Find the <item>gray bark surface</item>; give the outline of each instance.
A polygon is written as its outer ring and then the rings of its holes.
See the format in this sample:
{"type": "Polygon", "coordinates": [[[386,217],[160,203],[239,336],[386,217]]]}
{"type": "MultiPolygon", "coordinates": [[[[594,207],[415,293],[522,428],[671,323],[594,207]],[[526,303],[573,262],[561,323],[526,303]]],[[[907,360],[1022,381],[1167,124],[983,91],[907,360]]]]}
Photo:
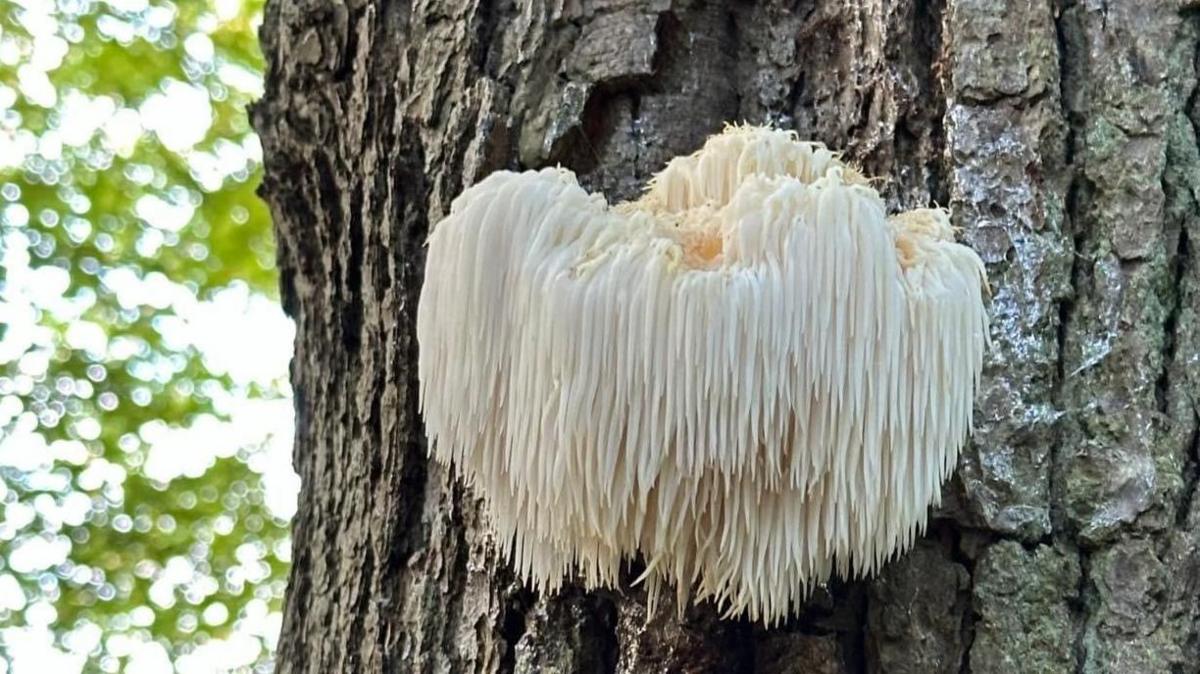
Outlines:
{"type": "Polygon", "coordinates": [[[297,408],[296,465],[305,483],[294,527],[294,562],[277,662],[281,672],[1200,672],[1200,499],[1195,498],[1200,427],[1200,101],[1200,3],[1174,0],[818,0],[704,3],[685,0],[421,0],[416,2],[271,0],[261,33],[269,69],[265,96],[253,115],[265,149],[264,193],[275,215],[285,307],[298,324],[293,376],[297,408]],[[694,151],[727,121],[772,122],[841,149],[880,182],[891,208],[944,204],[989,268],[993,343],[976,406],[976,432],[920,544],[869,581],[832,583],[781,629],[723,620],[703,604],[678,621],[670,605],[649,616],[638,588],[536,597],[496,557],[474,497],[426,456],[415,391],[415,308],[421,284],[424,236],[460,191],[492,171],[563,164],[612,200],[633,197],[669,157],[694,151]]]}

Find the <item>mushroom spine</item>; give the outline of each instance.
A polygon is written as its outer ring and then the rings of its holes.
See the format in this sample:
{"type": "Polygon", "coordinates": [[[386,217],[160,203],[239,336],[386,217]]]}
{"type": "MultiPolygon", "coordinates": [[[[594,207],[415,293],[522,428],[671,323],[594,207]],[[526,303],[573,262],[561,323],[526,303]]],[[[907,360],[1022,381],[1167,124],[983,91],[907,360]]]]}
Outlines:
{"type": "Polygon", "coordinates": [[[672,160],[639,200],[613,206],[580,187],[572,173],[561,168],[493,174],[461,194],[431,234],[417,321],[421,407],[433,457],[450,466],[480,494],[500,549],[523,577],[543,591],[555,591],[572,572],[588,587],[617,585],[622,562],[641,554],[650,597],[673,586],[680,602],[712,598],[728,611],[770,624],[783,619],[834,572],[847,577],[869,574],[914,542],[971,429],[973,401],[988,340],[984,266],[975,252],[956,242],[945,210],[920,209],[888,217],[882,199],[861,175],[820,144],[798,141],[794,133],[759,127],[729,127],[693,155],[672,160]]]}

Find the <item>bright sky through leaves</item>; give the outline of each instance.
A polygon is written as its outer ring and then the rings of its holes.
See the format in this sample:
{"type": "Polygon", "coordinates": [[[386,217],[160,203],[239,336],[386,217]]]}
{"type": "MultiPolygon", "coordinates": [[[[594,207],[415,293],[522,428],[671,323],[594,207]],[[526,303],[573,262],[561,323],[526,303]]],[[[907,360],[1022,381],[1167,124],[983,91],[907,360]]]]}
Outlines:
{"type": "Polygon", "coordinates": [[[288,527],[298,484],[290,468],[291,406],[286,379],[293,327],[279,309],[268,212],[255,194],[262,152],[244,109],[261,91],[261,59],[255,38],[262,3],[51,0],[0,0],[0,672],[268,671],[290,554],[288,527]]]}

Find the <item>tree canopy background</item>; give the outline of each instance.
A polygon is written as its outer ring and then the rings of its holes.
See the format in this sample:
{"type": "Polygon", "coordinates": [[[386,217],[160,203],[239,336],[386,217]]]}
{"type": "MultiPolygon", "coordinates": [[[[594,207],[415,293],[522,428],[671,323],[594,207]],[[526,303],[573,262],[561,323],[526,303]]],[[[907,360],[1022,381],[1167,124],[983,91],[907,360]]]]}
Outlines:
{"type": "Polygon", "coordinates": [[[288,464],[291,419],[286,376],[291,327],[279,309],[268,211],[256,195],[262,150],[248,123],[246,105],[260,93],[262,62],[256,35],[262,1],[0,0],[0,413],[0,671],[206,671],[212,668],[268,669],[289,560],[288,524],[297,484],[288,464]]]}

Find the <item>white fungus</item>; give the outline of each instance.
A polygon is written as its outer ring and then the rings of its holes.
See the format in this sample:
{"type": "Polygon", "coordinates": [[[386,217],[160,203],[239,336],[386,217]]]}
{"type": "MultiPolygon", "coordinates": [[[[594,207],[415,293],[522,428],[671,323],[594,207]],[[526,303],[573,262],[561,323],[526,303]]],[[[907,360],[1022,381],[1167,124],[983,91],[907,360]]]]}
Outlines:
{"type": "Polygon", "coordinates": [[[613,206],[582,189],[567,169],[496,173],[464,192],[429,237],[426,273],[417,319],[421,403],[433,457],[456,470],[481,495],[500,548],[522,577],[544,591],[557,590],[571,573],[587,587],[616,586],[622,562],[642,555],[650,599],[672,585],[681,605],[711,597],[727,611],[771,624],[782,620],[835,571],[844,578],[871,574],[920,534],[971,428],[972,402],[987,341],[983,264],[973,251],[955,242],[945,210],[916,210],[888,218],[880,196],[861,175],[820,144],[800,142],[789,131],[732,126],[694,155],[672,160],[638,201],[613,206]]]}

